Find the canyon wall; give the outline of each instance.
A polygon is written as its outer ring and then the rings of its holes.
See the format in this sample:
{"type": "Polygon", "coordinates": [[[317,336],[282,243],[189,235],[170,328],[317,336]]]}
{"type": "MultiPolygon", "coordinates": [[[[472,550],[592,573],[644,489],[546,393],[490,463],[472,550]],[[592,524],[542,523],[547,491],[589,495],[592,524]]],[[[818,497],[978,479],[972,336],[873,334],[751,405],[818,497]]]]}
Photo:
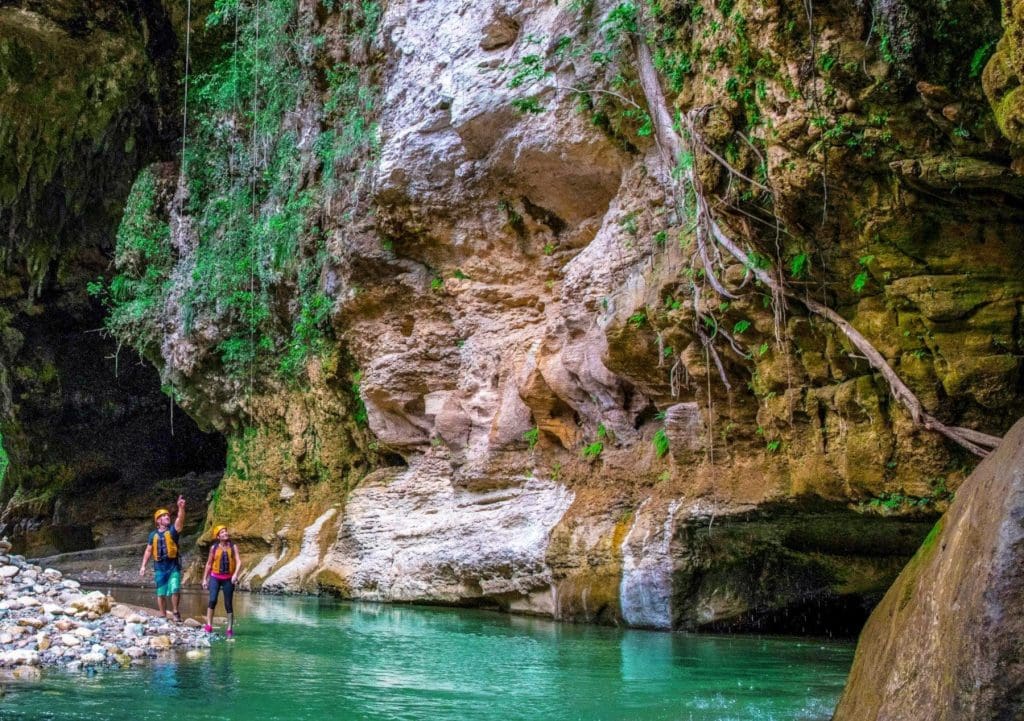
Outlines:
{"type": "Polygon", "coordinates": [[[158,368],[161,383],[189,415],[228,438],[227,470],[210,499],[206,527],[225,522],[243,544],[248,587],[279,591],[325,591],[356,598],[486,605],[565,618],[663,628],[829,630],[857,623],[884,592],[977,461],[973,455],[917,424],[846,335],[755,280],[753,270],[766,270],[847,318],[942,422],[1001,436],[1021,414],[1021,184],[1007,112],[990,110],[1013,86],[1006,46],[997,7],[969,0],[930,10],[894,3],[836,2],[813,7],[787,2],[417,2],[277,2],[255,5],[222,3],[192,24],[209,54],[192,65],[189,121],[182,154],[159,157],[136,179],[121,225],[114,276],[96,290],[109,311],[108,331],[158,368]],[[707,147],[664,168],[637,73],[637,42],[650,46],[671,111],[707,147]],[[698,240],[693,213],[703,198],[756,268],[698,240]],[[700,197],[678,181],[691,167],[704,191],[700,197]]]}

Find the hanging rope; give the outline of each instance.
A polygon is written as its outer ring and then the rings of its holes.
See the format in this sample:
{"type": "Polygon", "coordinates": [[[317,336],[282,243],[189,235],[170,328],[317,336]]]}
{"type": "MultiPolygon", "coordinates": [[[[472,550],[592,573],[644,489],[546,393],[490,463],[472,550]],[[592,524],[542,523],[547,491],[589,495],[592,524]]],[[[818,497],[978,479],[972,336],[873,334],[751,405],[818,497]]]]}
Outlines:
{"type": "Polygon", "coordinates": [[[186,164],[188,103],[188,99],[190,72],[190,46],[191,24],[191,0],[188,0],[186,12],[186,37],[185,60],[184,87],[182,131],[182,141],[181,160],[179,168],[179,184],[183,184],[186,173],[186,164]]]}
{"type": "MultiPolygon", "coordinates": [[[[178,183],[179,189],[183,188],[185,182],[187,158],[186,153],[187,149],[188,115],[188,98],[190,75],[190,47],[191,25],[191,0],[188,0],[186,10],[186,36],[183,101],[181,159],[179,165],[179,174],[178,183]]],[[[169,393],[169,415],[170,435],[174,436],[174,401],[173,394],[169,393]]]]}
{"type": "MultiPolygon", "coordinates": [[[[255,7],[255,25],[253,53],[253,89],[251,143],[250,151],[251,193],[252,213],[255,237],[258,243],[259,233],[255,226],[258,222],[258,206],[256,196],[257,164],[258,152],[257,148],[259,77],[259,49],[260,27],[260,0],[256,0],[255,7]]],[[[251,400],[253,390],[256,352],[255,335],[255,269],[257,249],[256,243],[252,243],[250,257],[250,333],[249,384],[247,400],[251,400]]]]}

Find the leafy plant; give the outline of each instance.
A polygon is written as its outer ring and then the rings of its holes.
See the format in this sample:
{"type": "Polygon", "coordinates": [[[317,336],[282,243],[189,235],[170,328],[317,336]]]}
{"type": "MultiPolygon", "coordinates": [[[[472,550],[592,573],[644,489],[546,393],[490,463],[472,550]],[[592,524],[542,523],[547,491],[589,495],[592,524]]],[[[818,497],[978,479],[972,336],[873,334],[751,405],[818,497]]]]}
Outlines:
{"type": "MultiPolygon", "coordinates": [[[[305,47],[296,36],[296,8],[293,0],[267,0],[252,5],[234,0],[216,0],[206,22],[213,28],[230,29],[233,41],[223,47],[223,58],[192,74],[189,92],[189,125],[181,165],[193,243],[189,256],[180,259],[170,243],[170,228],[156,201],[156,178],[147,170],[136,179],[117,239],[116,264],[118,272],[104,289],[94,284],[91,291],[103,298],[110,311],[106,326],[117,339],[152,354],[161,335],[173,271],[185,334],[200,321],[223,332],[216,349],[227,372],[258,379],[268,372],[293,381],[302,375],[309,354],[325,350],[331,304],[319,286],[328,257],[323,233],[315,225],[313,210],[377,152],[377,132],[374,120],[376,91],[365,68],[325,62],[322,38],[311,38],[305,47]],[[323,130],[312,139],[312,169],[286,117],[315,95],[317,73],[323,78],[323,130]],[[309,184],[310,170],[319,170],[319,183],[309,184]]],[[[379,1],[361,0],[345,3],[345,33],[365,41],[375,33],[382,12],[379,1]]]]}
{"type": "Polygon", "coordinates": [[[604,450],[604,444],[600,441],[596,441],[585,446],[582,452],[583,457],[588,460],[592,460],[598,458],[604,450]]]}
{"type": "Polygon", "coordinates": [[[790,270],[792,278],[799,278],[804,276],[807,272],[809,261],[809,254],[805,252],[802,252],[795,255],[790,262],[790,270]]]}
{"type": "Polygon", "coordinates": [[[855,277],[850,287],[859,294],[865,286],[869,277],[868,267],[875,257],[874,255],[865,255],[858,259],[859,265],[863,268],[855,277]]]}
{"type": "Polygon", "coordinates": [[[981,76],[983,70],[996,47],[997,41],[994,39],[987,42],[975,50],[970,61],[969,74],[969,78],[977,78],[981,76]]]}
{"type": "Polygon", "coordinates": [[[626,321],[636,329],[642,328],[647,321],[647,316],[645,311],[639,311],[632,314],[626,321]]]}
{"type": "Polygon", "coordinates": [[[511,100],[512,107],[518,112],[524,114],[541,114],[547,110],[535,97],[519,98],[511,100]]]}
{"type": "Polygon", "coordinates": [[[523,433],[523,440],[527,443],[529,450],[533,451],[539,441],[539,428],[535,426],[523,433]]]}
{"type": "Polygon", "coordinates": [[[669,439],[665,428],[661,428],[656,431],[653,437],[652,441],[657,457],[661,458],[669,451],[670,447],[669,439]]]}
{"type": "Polygon", "coordinates": [[[361,389],[362,371],[355,371],[352,375],[352,381],[350,389],[353,395],[355,402],[355,409],[353,415],[355,422],[359,425],[368,425],[368,412],[361,396],[361,389]]]}

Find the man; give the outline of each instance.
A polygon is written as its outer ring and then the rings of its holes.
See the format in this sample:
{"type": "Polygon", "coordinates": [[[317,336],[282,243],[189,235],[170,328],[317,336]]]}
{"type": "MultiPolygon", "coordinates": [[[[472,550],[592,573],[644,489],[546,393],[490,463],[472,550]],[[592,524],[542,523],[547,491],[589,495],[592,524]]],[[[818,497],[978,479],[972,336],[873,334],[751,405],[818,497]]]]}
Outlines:
{"type": "Polygon", "coordinates": [[[176,621],[182,621],[179,611],[181,572],[178,548],[178,539],[184,523],[186,501],[180,494],[177,500],[178,512],[173,526],[171,525],[169,511],[163,508],[156,510],[153,517],[158,528],[149,534],[149,538],[140,567],[140,576],[144,576],[149,559],[154,558],[157,604],[161,615],[167,615],[166,600],[170,596],[172,617],[176,621]]]}

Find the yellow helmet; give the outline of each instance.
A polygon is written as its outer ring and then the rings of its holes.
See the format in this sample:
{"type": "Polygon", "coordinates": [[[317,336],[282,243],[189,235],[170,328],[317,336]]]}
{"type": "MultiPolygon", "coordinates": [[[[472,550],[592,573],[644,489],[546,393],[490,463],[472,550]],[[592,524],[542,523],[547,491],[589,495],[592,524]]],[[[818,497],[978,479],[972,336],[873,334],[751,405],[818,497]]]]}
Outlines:
{"type": "Polygon", "coordinates": [[[227,526],[223,525],[218,525],[213,528],[212,532],[212,536],[215,540],[218,538],[220,531],[225,530],[227,526]]]}
{"type": "Polygon", "coordinates": [[[169,515],[169,510],[162,508],[155,511],[153,516],[155,522],[161,515],[169,515]]]}

